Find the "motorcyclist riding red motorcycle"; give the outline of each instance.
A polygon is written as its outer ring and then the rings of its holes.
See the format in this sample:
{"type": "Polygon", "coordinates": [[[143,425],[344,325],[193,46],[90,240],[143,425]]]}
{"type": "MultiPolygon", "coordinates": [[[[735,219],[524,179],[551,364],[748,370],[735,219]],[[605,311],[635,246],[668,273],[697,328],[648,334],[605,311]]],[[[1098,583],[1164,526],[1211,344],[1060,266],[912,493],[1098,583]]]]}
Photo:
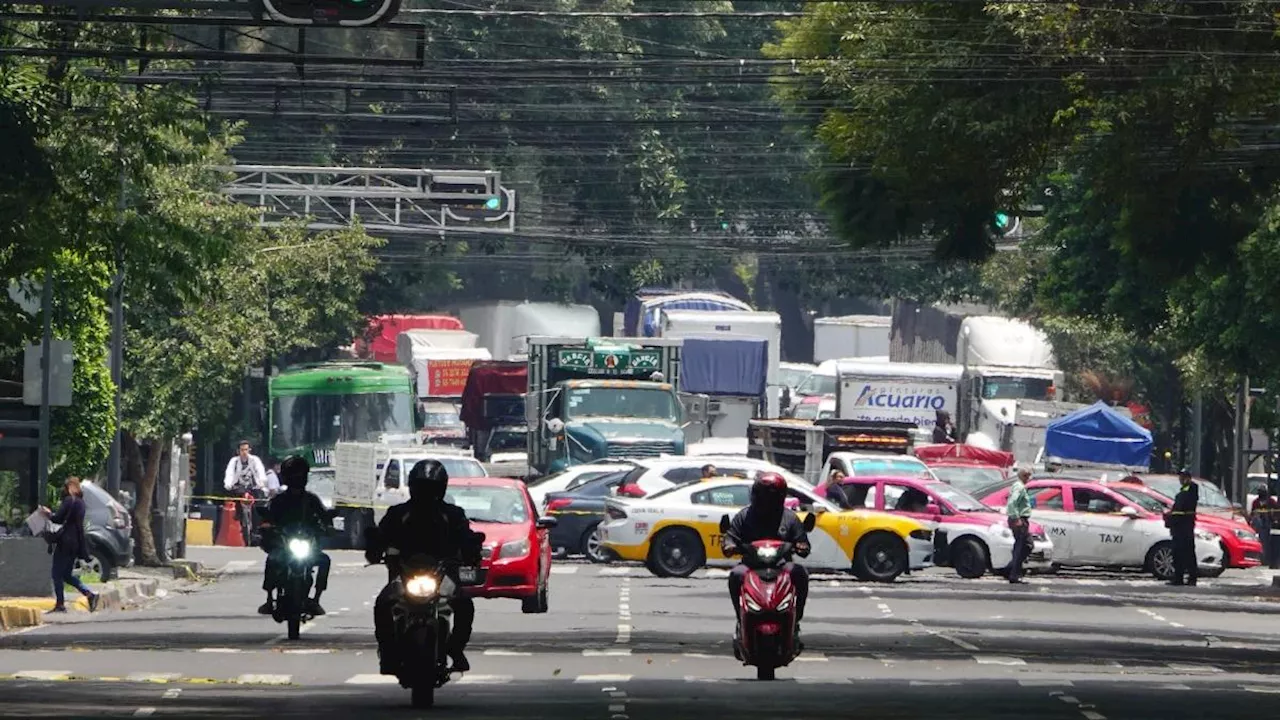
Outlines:
{"type": "MultiPolygon", "coordinates": [[[[794,544],[796,555],[807,557],[810,551],[809,539],[803,525],[795,513],[785,507],[788,486],[786,480],[779,473],[765,472],[760,474],[752,485],[750,505],[737,513],[730,522],[730,534],[745,545],[762,540],[778,540],[794,544]]],[[[808,574],[803,566],[788,561],[783,569],[789,573],[796,592],[796,623],[803,619],[808,591],[808,574]]],[[[732,569],[728,580],[730,594],[736,618],[739,608],[739,598],[748,567],[740,563],[732,569]]],[[[722,550],[727,557],[739,553],[733,541],[727,537],[722,540],[722,550]]],[[[798,638],[800,627],[797,623],[796,632],[798,638]]]]}

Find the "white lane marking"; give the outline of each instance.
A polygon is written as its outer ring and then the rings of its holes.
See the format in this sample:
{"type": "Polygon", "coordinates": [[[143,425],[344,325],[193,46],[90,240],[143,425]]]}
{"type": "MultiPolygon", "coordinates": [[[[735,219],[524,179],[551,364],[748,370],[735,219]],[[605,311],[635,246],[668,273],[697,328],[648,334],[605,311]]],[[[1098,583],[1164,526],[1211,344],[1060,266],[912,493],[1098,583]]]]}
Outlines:
{"type": "Polygon", "coordinates": [[[1108,584],[1104,581],[1095,579],[1082,579],[1074,579],[1075,584],[1083,586],[1104,586],[1108,584]]]}
{"type": "Polygon", "coordinates": [[[199,653],[230,654],[235,654],[243,652],[242,649],[236,648],[214,647],[209,648],[201,648],[196,651],[199,653]]]}
{"type": "Polygon", "coordinates": [[[795,662],[828,662],[829,658],[821,654],[813,654],[806,656],[800,656],[795,658],[795,662]]]}
{"type": "Polygon", "coordinates": [[[1205,638],[1207,642],[1212,643],[1219,643],[1222,641],[1218,637],[1210,635],[1206,635],[1205,638]]]}
{"type": "Polygon", "coordinates": [[[361,568],[365,567],[366,563],[362,562],[344,562],[340,563],[336,563],[336,567],[341,568],[361,568]]]}
{"type": "Polygon", "coordinates": [[[1018,666],[1026,665],[1025,661],[1019,658],[999,656],[973,655],[978,664],[985,665],[1018,666]]]}
{"type": "Polygon", "coordinates": [[[182,692],[182,688],[169,688],[163,693],[162,698],[167,700],[176,699],[180,696],[182,692]]]}
{"type": "Polygon", "coordinates": [[[368,685],[381,685],[398,684],[397,678],[393,676],[387,676],[375,674],[359,674],[345,680],[345,684],[368,685]]]}
{"type": "Polygon", "coordinates": [[[729,577],[730,571],[728,570],[712,568],[706,570],[703,577],[709,579],[721,579],[729,577]]]}
{"type": "Polygon", "coordinates": [[[258,565],[258,561],[252,560],[228,561],[218,572],[223,573],[233,574],[239,571],[253,568],[258,565]]]}
{"type": "Polygon", "coordinates": [[[600,569],[599,574],[601,576],[631,576],[633,569],[628,567],[606,567],[600,569]]]}
{"type": "Polygon", "coordinates": [[[832,580],[828,582],[828,587],[837,588],[841,587],[840,582],[836,580],[832,580]]]}
{"type": "Polygon", "coordinates": [[[1249,692],[1267,694],[1280,694],[1280,687],[1271,686],[1249,685],[1239,685],[1240,689],[1249,692]]]}
{"type": "Polygon", "coordinates": [[[614,682],[621,683],[629,682],[633,676],[629,674],[599,674],[597,675],[580,675],[575,678],[574,683],[579,684],[610,683],[614,682]]]}
{"type": "Polygon", "coordinates": [[[683,657],[699,659],[712,659],[723,656],[718,656],[709,654],[699,653],[682,653],[683,657]]]}
{"type": "Polygon", "coordinates": [[[460,679],[455,682],[459,685],[487,685],[506,684],[513,681],[515,677],[508,675],[474,675],[464,674],[460,679]]]}
{"type": "Polygon", "coordinates": [[[617,637],[615,642],[619,644],[624,644],[630,642],[631,632],[631,626],[628,624],[619,624],[617,627],[617,637]]]}
{"type": "Polygon", "coordinates": [[[136,717],[144,717],[153,715],[156,711],[156,707],[138,707],[132,715],[136,717]]]}
{"type": "Polygon", "coordinates": [[[1036,680],[1024,679],[1018,681],[1019,685],[1023,687],[1074,687],[1074,683],[1070,680],[1036,680]]]}
{"type": "Polygon", "coordinates": [[[581,651],[584,657],[600,657],[623,656],[631,656],[631,648],[616,648],[614,649],[592,650],[590,649],[581,651]]]}
{"type": "Polygon", "coordinates": [[[1079,705],[1080,701],[1076,698],[1072,696],[1062,695],[1057,697],[1061,701],[1068,704],[1079,705]]]}
{"type": "Polygon", "coordinates": [[[712,677],[688,676],[684,676],[684,682],[689,683],[715,684],[728,682],[730,681],[722,678],[712,677]]]}
{"type": "Polygon", "coordinates": [[[609,693],[611,697],[618,698],[623,698],[627,697],[627,692],[619,690],[615,687],[606,687],[601,690],[609,693]]]}
{"type": "Polygon", "coordinates": [[[824,677],[818,677],[796,676],[794,681],[799,684],[852,684],[852,680],[848,678],[824,677]]]}
{"type": "Polygon", "coordinates": [[[630,577],[624,577],[620,583],[618,605],[618,620],[615,644],[626,644],[630,642],[632,633],[630,605],[630,577]]]}
{"type": "Polygon", "coordinates": [[[237,678],[236,683],[241,684],[268,685],[287,685],[291,683],[291,675],[267,674],[243,674],[237,678]]]}
{"type": "Polygon", "coordinates": [[[910,686],[921,687],[942,687],[959,686],[961,683],[957,681],[928,681],[914,680],[910,682],[910,686]]]}
{"type": "Polygon", "coordinates": [[[618,713],[625,712],[626,708],[626,704],[610,704],[608,707],[608,711],[612,713],[618,713]]]}
{"type": "Polygon", "coordinates": [[[1169,669],[1182,672],[1196,672],[1221,673],[1225,672],[1220,668],[1211,666],[1187,664],[1183,663],[1170,663],[1166,665],[1169,669]]]}
{"type": "Polygon", "coordinates": [[[556,575],[565,575],[576,574],[580,570],[578,566],[553,565],[550,572],[556,575]]]}
{"type": "Polygon", "coordinates": [[[1168,622],[1168,620],[1163,616],[1156,614],[1151,615],[1152,619],[1156,620],[1160,622],[1168,622]]]}
{"type": "Polygon", "coordinates": [[[332,649],[309,648],[305,649],[291,649],[283,650],[284,654],[309,655],[330,654],[334,652],[332,649]]]}
{"type": "Polygon", "coordinates": [[[939,631],[929,629],[925,629],[929,634],[950,642],[960,648],[971,652],[978,651],[980,648],[968,642],[939,631]]]}
{"type": "Polygon", "coordinates": [[[486,656],[523,657],[532,656],[532,652],[506,650],[500,649],[487,649],[482,654],[486,656]]]}
{"type": "Polygon", "coordinates": [[[1180,623],[1174,622],[1169,622],[1170,626],[1176,628],[1185,628],[1185,625],[1180,623]]]}
{"type": "Polygon", "coordinates": [[[1189,691],[1193,688],[1187,685],[1178,683],[1172,683],[1168,684],[1162,684],[1154,686],[1154,689],[1160,690],[1183,691],[1189,691]]]}
{"type": "Polygon", "coordinates": [[[160,673],[137,672],[129,674],[125,681],[142,683],[146,682],[159,683],[166,683],[182,677],[181,673],[160,673]]]}
{"type": "Polygon", "coordinates": [[[1082,710],[1081,713],[1085,720],[1106,720],[1105,716],[1101,714],[1091,710],[1082,710]]]}
{"type": "Polygon", "coordinates": [[[26,670],[14,673],[14,678],[22,680],[53,681],[67,680],[71,677],[72,673],[68,671],[38,670],[26,670]]]}

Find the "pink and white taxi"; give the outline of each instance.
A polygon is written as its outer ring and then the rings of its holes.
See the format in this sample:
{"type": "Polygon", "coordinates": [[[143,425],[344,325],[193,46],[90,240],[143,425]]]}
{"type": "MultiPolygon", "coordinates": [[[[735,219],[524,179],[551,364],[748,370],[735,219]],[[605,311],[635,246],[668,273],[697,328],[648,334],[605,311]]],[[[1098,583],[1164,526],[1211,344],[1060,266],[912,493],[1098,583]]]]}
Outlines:
{"type": "MultiPolygon", "coordinates": [[[[1001,572],[1011,563],[1014,540],[1003,512],[985,505],[952,485],[936,480],[895,477],[855,477],[844,478],[837,489],[830,486],[819,487],[819,492],[835,504],[851,508],[865,507],[916,519],[937,534],[946,533],[946,553],[940,558],[935,555],[935,564],[953,567],[962,578],[979,578],[989,571],[1001,572]]],[[[1048,568],[1052,565],[1053,546],[1042,527],[1033,521],[1031,528],[1032,550],[1024,568],[1048,568]]]]}

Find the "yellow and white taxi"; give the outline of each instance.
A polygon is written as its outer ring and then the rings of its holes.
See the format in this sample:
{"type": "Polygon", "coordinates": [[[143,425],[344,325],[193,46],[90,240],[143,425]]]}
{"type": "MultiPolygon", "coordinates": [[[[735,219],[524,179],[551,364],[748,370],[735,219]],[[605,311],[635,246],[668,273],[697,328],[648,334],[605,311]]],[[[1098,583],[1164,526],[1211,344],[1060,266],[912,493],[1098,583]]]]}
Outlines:
{"type": "MultiPolygon", "coordinates": [[[[731,567],[739,561],[722,554],[719,524],[722,515],[731,516],[749,504],[751,481],[726,478],[682,485],[639,499],[610,498],[606,500],[607,519],[599,526],[601,542],[621,559],[642,562],[658,577],[687,577],[704,566],[731,567]]],[[[850,571],[863,580],[892,583],[901,573],[931,566],[934,551],[932,532],[918,520],[865,509],[843,511],[814,494],[807,485],[790,485],[788,505],[794,507],[802,519],[807,512],[817,512],[816,529],[810,534],[811,554],[801,562],[810,570],[850,571]]]]}

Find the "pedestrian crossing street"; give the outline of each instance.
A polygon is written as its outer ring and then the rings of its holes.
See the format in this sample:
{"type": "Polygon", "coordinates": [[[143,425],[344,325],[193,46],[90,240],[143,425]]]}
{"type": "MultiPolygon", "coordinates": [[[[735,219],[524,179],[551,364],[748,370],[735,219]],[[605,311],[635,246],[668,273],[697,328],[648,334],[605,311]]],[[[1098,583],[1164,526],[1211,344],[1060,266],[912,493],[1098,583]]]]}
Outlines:
{"type": "MultiPolygon", "coordinates": [[[[1101,574],[1092,577],[1085,574],[1028,576],[1024,581],[1031,586],[1154,588],[1167,587],[1166,583],[1146,575],[1133,573],[1128,575],[1101,574]]],[[[552,575],[609,578],[657,578],[644,567],[637,565],[597,565],[567,562],[558,562],[551,567],[552,575]]],[[[1005,585],[1003,577],[991,575],[972,580],[961,579],[949,570],[940,568],[899,577],[892,585],[905,586],[945,585],[959,587],[992,586],[1005,585]]],[[[1231,588],[1270,587],[1272,573],[1263,574],[1252,572],[1212,579],[1201,579],[1197,586],[1204,589],[1231,588]]],[[[849,585],[869,585],[847,575],[832,573],[814,573],[813,577],[819,587],[837,587],[849,585]]],[[[254,574],[262,571],[263,561],[259,559],[227,562],[219,571],[223,574],[254,574]]],[[[705,568],[694,573],[688,580],[711,580],[728,578],[728,570],[720,568],[705,568]]],[[[365,562],[338,562],[333,565],[335,572],[350,571],[367,567],[365,562]]]]}

